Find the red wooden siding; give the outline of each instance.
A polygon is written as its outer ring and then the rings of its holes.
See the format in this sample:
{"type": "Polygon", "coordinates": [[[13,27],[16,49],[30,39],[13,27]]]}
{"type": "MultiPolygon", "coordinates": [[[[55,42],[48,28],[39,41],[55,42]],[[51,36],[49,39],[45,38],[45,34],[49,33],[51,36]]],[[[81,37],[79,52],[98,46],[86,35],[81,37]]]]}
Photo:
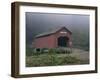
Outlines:
{"type": "Polygon", "coordinates": [[[34,44],[36,49],[37,48],[55,48],[56,47],[55,42],[55,36],[53,35],[49,35],[51,36],[42,37],[35,39],[34,44]]]}
{"type": "MultiPolygon", "coordinates": [[[[58,47],[58,43],[57,45],[58,41],[58,38],[62,36],[64,36],[68,37],[69,41],[68,43],[70,44],[68,44],[70,48],[72,46],[71,42],[72,44],[72,41],[71,34],[67,31],[65,29],[61,29],[61,30],[55,33],[56,38],[56,42],[54,43],[56,43],[56,47],[58,47]],[[67,32],[67,34],[59,33],[61,32],[67,32]]],[[[67,41],[67,40],[66,39],[66,41],[67,41]]]]}
{"type": "Polygon", "coordinates": [[[72,42],[71,33],[64,28],[61,29],[56,32],[52,34],[40,37],[36,38],[35,38],[33,47],[34,46],[36,48],[54,48],[59,47],[58,44],[58,38],[61,37],[66,37],[69,39],[67,40],[66,38],[66,40],[68,43],[68,47],[72,47],[72,42]],[[64,34],[64,32],[65,32],[65,33],[64,34]]]}

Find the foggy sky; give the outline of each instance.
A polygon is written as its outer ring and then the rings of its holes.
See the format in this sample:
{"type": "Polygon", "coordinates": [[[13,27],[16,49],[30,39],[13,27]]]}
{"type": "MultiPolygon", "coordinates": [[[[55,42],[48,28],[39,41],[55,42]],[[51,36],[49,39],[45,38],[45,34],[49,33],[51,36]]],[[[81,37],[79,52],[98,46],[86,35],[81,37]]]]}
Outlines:
{"type": "Polygon", "coordinates": [[[33,37],[38,34],[51,29],[55,27],[67,26],[65,27],[67,28],[74,33],[74,31],[86,31],[87,35],[88,34],[89,26],[89,15],[82,15],[68,14],[55,14],[51,13],[53,14],[45,13],[40,13],[26,12],[26,38],[27,42],[28,42],[32,41],[33,37]]]}

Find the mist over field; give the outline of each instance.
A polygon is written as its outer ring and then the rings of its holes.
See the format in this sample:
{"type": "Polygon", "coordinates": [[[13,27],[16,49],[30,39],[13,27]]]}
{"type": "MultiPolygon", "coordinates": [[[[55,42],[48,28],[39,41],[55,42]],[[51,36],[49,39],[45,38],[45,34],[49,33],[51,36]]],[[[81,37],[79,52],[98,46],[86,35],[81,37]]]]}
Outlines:
{"type": "Polygon", "coordinates": [[[64,26],[72,32],[72,35],[73,47],[78,48],[84,49],[85,50],[89,50],[89,20],[90,22],[89,17],[89,15],[84,15],[68,14],[55,14],[51,13],[53,14],[45,13],[40,13],[26,12],[26,43],[29,47],[31,45],[34,38],[37,34],[42,33],[46,31],[51,30],[51,29],[64,26]]]}

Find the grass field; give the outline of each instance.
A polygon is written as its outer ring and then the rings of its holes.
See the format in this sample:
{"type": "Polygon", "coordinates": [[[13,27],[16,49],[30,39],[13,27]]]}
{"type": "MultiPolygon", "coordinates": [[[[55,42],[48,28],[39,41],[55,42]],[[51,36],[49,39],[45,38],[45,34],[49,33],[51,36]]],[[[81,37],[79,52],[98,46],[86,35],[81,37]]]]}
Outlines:
{"type": "Polygon", "coordinates": [[[39,54],[34,54],[31,56],[26,56],[26,67],[30,67],[45,66],[50,66],[65,65],[70,65],[85,64],[89,64],[89,52],[87,51],[82,50],[78,49],[73,49],[73,52],[69,54],[60,53],[60,54],[55,53],[51,53],[39,54]]]}

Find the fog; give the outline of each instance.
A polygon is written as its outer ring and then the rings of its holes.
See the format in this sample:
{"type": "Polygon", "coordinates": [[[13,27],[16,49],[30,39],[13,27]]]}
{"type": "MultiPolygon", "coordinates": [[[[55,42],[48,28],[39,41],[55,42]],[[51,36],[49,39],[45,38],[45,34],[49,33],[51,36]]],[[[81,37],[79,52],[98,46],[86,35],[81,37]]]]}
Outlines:
{"type": "Polygon", "coordinates": [[[84,33],[84,38],[85,38],[87,39],[89,35],[89,15],[84,15],[68,14],[55,14],[51,13],[53,14],[47,13],[40,13],[26,12],[26,40],[27,44],[31,44],[33,39],[34,39],[34,36],[38,34],[46,31],[57,27],[61,27],[64,26],[72,32],[73,36],[74,39],[74,37],[78,37],[77,34],[81,33],[80,34],[79,36],[83,36],[84,33]]]}

